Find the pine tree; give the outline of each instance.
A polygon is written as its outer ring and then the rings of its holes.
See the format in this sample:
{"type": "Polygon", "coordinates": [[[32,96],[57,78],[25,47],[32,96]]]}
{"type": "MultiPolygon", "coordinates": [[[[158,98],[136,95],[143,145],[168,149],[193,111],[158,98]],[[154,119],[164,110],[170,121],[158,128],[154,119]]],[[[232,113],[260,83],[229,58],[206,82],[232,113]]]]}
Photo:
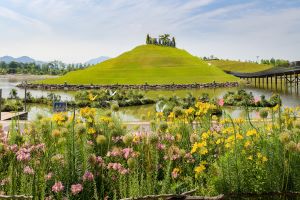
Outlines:
{"type": "Polygon", "coordinates": [[[174,37],[172,37],[172,46],[175,47],[176,47],[176,42],[174,37]]]}
{"type": "Polygon", "coordinates": [[[148,33],[146,39],[146,44],[150,44],[150,37],[148,33]]]}

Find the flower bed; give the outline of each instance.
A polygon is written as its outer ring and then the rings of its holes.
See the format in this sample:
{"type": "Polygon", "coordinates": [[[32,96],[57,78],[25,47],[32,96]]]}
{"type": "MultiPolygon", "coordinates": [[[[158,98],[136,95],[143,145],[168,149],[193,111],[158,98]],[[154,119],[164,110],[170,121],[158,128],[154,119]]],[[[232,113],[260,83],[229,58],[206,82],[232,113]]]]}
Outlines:
{"type": "Polygon", "coordinates": [[[272,120],[267,122],[264,118],[259,122],[254,123],[245,119],[232,119],[225,112],[222,118],[212,115],[215,105],[206,102],[197,102],[194,107],[185,109],[181,113],[176,115],[166,116],[159,112],[151,123],[152,132],[129,132],[119,120],[108,116],[96,116],[95,108],[82,108],[79,114],[69,116],[64,113],[55,114],[52,118],[39,117],[36,121],[25,127],[22,133],[12,130],[8,136],[1,132],[0,159],[0,190],[2,195],[25,195],[32,196],[37,199],[115,199],[160,194],[180,194],[197,188],[196,195],[205,195],[214,196],[220,194],[258,193],[277,192],[300,192],[300,184],[300,125],[296,118],[299,114],[299,109],[286,108],[282,109],[279,105],[264,111],[269,113],[272,120]]]}

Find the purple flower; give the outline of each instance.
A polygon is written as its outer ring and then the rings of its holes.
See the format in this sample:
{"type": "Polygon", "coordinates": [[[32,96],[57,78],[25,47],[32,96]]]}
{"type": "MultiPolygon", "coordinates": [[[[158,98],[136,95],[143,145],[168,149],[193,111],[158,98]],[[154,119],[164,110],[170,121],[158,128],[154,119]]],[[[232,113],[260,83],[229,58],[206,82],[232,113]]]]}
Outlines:
{"type": "Polygon", "coordinates": [[[52,190],[53,192],[58,193],[64,190],[64,186],[63,186],[62,182],[58,181],[60,182],[56,182],[52,187],[52,190]]]}
{"type": "Polygon", "coordinates": [[[83,181],[93,181],[94,179],[94,175],[90,172],[88,171],[87,170],[83,176],[83,181]]]}
{"type": "Polygon", "coordinates": [[[83,188],[81,184],[75,184],[71,186],[71,191],[73,195],[77,195],[79,193],[83,190],[83,188]]]}

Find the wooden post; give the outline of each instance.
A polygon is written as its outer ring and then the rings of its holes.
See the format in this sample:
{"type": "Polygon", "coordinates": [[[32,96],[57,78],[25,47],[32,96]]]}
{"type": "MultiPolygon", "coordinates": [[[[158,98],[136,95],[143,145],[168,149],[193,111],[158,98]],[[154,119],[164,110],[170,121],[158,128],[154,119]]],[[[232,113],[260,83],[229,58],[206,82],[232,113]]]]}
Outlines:
{"type": "Polygon", "coordinates": [[[267,75],[266,79],[267,89],[269,88],[269,84],[268,79],[269,79],[267,75]]]}
{"type": "Polygon", "coordinates": [[[283,80],[283,76],[281,74],[280,78],[281,88],[281,92],[283,88],[282,84],[283,84],[282,78],[283,80]]]}
{"type": "Polygon", "coordinates": [[[260,77],[258,77],[258,86],[260,89],[260,77]]]}
{"type": "Polygon", "coordinates": [[[271,91],[273,88],[272,85],[273,87],[272,80],[272,76],[270,77],[271,81],[271,91]]]}
{"type": "Polygon", "coordinates": [[[277,75],[275,75],[275,89],[277,92],[277,75]]]}
{"type": "Polygon", "coordinates": [[[255,88],[256,86],[256,81],[257,83],[256,77],[254,77],[255,83],[255,88]]]}

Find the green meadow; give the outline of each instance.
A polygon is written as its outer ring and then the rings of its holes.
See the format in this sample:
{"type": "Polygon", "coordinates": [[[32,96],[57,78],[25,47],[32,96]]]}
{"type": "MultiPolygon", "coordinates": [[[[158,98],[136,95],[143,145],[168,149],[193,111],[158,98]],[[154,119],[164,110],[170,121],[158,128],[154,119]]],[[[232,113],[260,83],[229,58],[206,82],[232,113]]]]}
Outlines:
{"type": "Polygon", "coordinates": [[[237,78],[224,72],[216,66],[210,66],[205,62],[184,50],[170,47],[165,47],[154,45],[141,45],[130,51],[124,53],[117,57],[85,69],[72,72],[58,78],[43,80],[38,83],[53,84],[63,84],[65,81],[69,84],[142,84],[146,83],[151,84],[169,84],[174,83],[178,84],[199,83],[206,83],[216,81],[216,82],[237,81],[237,78]]]}
{"type": "Polygon", "coordinates": [[[260,64],[248,62],[244,62],[228,60],[209,60],[211,61],[206,61],[207,63],[217,67],[225,71],[239,72],[248,73],[260,71],[272,68],[272,65],[260,64]]]}

